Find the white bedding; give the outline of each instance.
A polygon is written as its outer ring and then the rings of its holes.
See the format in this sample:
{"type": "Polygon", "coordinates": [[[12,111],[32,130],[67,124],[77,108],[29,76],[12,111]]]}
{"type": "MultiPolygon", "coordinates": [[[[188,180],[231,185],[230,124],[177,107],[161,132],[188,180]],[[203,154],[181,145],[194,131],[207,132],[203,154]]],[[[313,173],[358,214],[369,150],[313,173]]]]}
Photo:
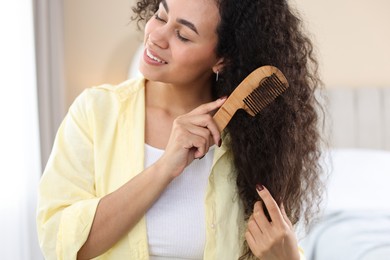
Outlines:
{"type": "Polygon", "coordinates": [[[378,150],[356,149],[335,149],[330,152],[331,158],[331,168],[327,191],[328,195],[326,209],[327,211],[352,210],[390,210],[390,203],[386,200],[390,198],[390,151],[378,150]]]}
{"type": "Polygon", "coordinates": [[[324,210],[322,220],[315,225],[309,233],[300,243],[308,260],[390,260],[390,205],[389,201],[390,197],[390,151],[356,149],[337,149],[331,151],[326,161],[326,166],[330,172],[327,190],[327,197],[324,202],[324,210]]]}

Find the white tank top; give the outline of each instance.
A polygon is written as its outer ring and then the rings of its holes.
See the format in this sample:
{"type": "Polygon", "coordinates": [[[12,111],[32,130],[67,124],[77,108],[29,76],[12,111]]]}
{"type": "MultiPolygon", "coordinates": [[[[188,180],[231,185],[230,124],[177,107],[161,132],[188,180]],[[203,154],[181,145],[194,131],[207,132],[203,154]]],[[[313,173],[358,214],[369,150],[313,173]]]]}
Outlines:
{"type": "MultiPolygon", "coordinates": [[[[207,184],[213,158],[214,150],[214,145],[205,156],[200,160],[195,159],[184,171],[180,176],[173,180],[155,203],[146,213],[147,233],[148,237],[150,260],[164,260],[173,259],[177,260],[192,259],[203,259],[203,255],[206,237],[205,212],[204,203],[207,184]]],[[[145,168],[152,164],[161,157],[164,151],[145,144],[145,168]]]]}

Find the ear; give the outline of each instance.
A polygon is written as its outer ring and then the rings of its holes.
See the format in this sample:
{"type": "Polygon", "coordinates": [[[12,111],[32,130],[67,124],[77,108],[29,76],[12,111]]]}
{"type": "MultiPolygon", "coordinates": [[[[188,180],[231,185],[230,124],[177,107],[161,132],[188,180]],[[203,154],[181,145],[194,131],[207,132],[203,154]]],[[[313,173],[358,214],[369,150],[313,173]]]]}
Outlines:
{"type": "Polygon", "coordinates": [[[224,64],[224,58],[219,58],[216,63],[212,68],[212,69],[214,73],[221,72],[223,70],[224,64]]]}

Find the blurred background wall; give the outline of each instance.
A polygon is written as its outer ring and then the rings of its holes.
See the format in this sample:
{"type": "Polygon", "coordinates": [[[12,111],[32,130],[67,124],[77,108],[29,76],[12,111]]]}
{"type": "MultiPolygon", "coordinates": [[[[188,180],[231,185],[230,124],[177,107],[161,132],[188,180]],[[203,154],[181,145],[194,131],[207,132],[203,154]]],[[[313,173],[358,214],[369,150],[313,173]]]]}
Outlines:
{"type": "Polygon", "coordinates": [[[118,83],[126,79],[129,66],[133,55],[138,45],[142,39],[142,34],[138,31],[135,23],[130,21],[132,13],[131,9],[134,4],[135,0],[85,0],[81,1],[75,0],[67,0],[63,1],[64,9],[64,55],[66,87],[66,104],[69,105],[78,94],[85,88],[93,85],[105,83],[118,83]]]}
{"type": "Polygon", "coordinates": [[[319,52],[319,56],[325,85],[329,87],[346,86],[355,87],[370,86],[381,87],[385,86],[390,87],[390,17],[388,14],[390,10],[390,1],[386,0],[375,0],[371,1],[359,0],[330,0],[324,1],[296,0],[296,6],[303,12],[303,18],[307,21],[309,29],[315,37],[319,52]]]}

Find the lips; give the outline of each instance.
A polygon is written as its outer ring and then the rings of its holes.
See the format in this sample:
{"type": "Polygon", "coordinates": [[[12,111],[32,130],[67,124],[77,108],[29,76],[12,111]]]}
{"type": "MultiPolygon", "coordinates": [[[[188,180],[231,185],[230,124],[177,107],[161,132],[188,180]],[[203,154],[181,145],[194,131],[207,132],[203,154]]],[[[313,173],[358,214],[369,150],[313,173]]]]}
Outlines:
{"type": "Polygon", "coordinates": [[[146,56],[153,60],[154,61],[161,64],[167,64],[167,62],[159,57],[151,51],[148,49],[146,49],[146,56]]]}

